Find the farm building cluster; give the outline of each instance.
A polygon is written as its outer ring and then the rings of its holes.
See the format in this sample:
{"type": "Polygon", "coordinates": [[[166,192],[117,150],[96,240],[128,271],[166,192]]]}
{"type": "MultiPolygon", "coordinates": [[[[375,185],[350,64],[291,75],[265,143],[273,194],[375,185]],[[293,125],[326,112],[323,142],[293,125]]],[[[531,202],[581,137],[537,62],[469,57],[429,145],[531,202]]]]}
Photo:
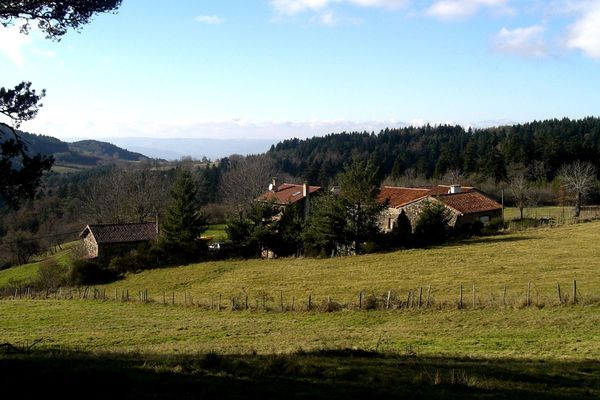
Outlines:
{"type": "MultiPolygon", "coordinates": [[[[460,227],[466,224],[472,224],[477,221],[487,226],[492,220],[502,218],[503,206],[484,193],[472,187],[465,187],[457,185],[439,185],[424,187],[405,187],[383,186],[379,192],[377,200],[388,205],[381,214],[379,220],[380,231],[387,232],[392,230],[401,213],[405,213],[413,228],[422,209],[426,203],[440,203],[450,212],[449,227],[460,227]]],[[[112,224],[95,224],[87,225],[80,235],[86,257],[107,260],[115,256],[124,254],[136,248],[139,244],[152,242],[158,238],[159,228],[158,221],[152,223],[112,224]]],[[[311,198],[324,192],[323,187],[304,184],[283,183],[276,187],[276,180],[269,185],[269,190],[257,197],[256,201],[271,203],[282,209],[291,204],[299,204],[306,219],[310,211],[311,198]]]]}

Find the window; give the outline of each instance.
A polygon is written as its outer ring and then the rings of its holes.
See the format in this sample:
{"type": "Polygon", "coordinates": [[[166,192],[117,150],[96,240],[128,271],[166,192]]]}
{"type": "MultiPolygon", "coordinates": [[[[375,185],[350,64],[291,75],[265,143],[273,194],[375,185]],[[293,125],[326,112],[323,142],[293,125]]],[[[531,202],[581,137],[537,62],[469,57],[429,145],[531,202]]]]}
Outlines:
{"type": "Polygon", "coordinates": [[[480,221],[485,225],[489,225],[490,221],[490,217],[486,215],[480,217],[480,221]]]}

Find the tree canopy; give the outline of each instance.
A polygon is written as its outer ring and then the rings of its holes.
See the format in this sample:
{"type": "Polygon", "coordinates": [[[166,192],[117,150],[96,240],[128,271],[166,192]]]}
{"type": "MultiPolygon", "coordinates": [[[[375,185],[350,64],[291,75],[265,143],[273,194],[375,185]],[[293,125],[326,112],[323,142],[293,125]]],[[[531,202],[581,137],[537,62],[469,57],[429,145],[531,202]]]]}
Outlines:
{"type": "Polygon", "coordinates": [[[20,25],[21,32],[27,33],[31,30],[32,24],[36,24],[37,28],[44,32],[49,39],[58,40],[71,28],[78,30],[84,25],[90,22],[94,15],[101,13],[116,11],[121,4],[122,0],[59,0],[55,1],[49,0],[3,0],[0,4],[0,24],[7,26],[16,24],[20,25]]]}

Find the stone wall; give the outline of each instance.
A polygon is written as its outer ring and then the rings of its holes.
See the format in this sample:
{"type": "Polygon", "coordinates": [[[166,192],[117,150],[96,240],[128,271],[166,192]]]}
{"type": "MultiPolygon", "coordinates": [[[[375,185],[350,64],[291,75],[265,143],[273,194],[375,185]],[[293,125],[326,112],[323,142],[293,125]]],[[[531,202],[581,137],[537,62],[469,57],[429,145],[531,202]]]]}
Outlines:
{"type": "Polygon", "coordinates": [[[84,252],[84,257],[87,258],[94,258],[98,257],[98,246],[95,240],[91,234],[88,234],[82,241],[84,252]]]}

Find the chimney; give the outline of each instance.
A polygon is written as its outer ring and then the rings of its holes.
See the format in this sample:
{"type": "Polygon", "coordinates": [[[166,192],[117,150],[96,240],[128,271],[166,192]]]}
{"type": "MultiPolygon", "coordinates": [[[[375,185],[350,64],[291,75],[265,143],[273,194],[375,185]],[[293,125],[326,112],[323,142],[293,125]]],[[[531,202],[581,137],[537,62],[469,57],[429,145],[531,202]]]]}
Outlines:
{"type": "Polygon", "coordinates": [[[156,212],[155,215],[155,226],[157,238],[158,238],[159,234],[159,219],[158,212],[156,212]]]}
{"type": "Polygon", "coordinates": [[[277,191],[276,178],[277,177],[273,177],[272,179],[273,191],[277,191]]]}
{"type": "Polygon", "coordinates": [[[454,194],[461,193],[462,191],[461,185],[451,185],[450,187],[449,194],[454,194]]]}
{"type": "Polygon", "coordinates": [[[310,207],[309,188],[306,182],[303,185],[304,206],[304,217],[305,221],[308,218],[310,207]]]}

